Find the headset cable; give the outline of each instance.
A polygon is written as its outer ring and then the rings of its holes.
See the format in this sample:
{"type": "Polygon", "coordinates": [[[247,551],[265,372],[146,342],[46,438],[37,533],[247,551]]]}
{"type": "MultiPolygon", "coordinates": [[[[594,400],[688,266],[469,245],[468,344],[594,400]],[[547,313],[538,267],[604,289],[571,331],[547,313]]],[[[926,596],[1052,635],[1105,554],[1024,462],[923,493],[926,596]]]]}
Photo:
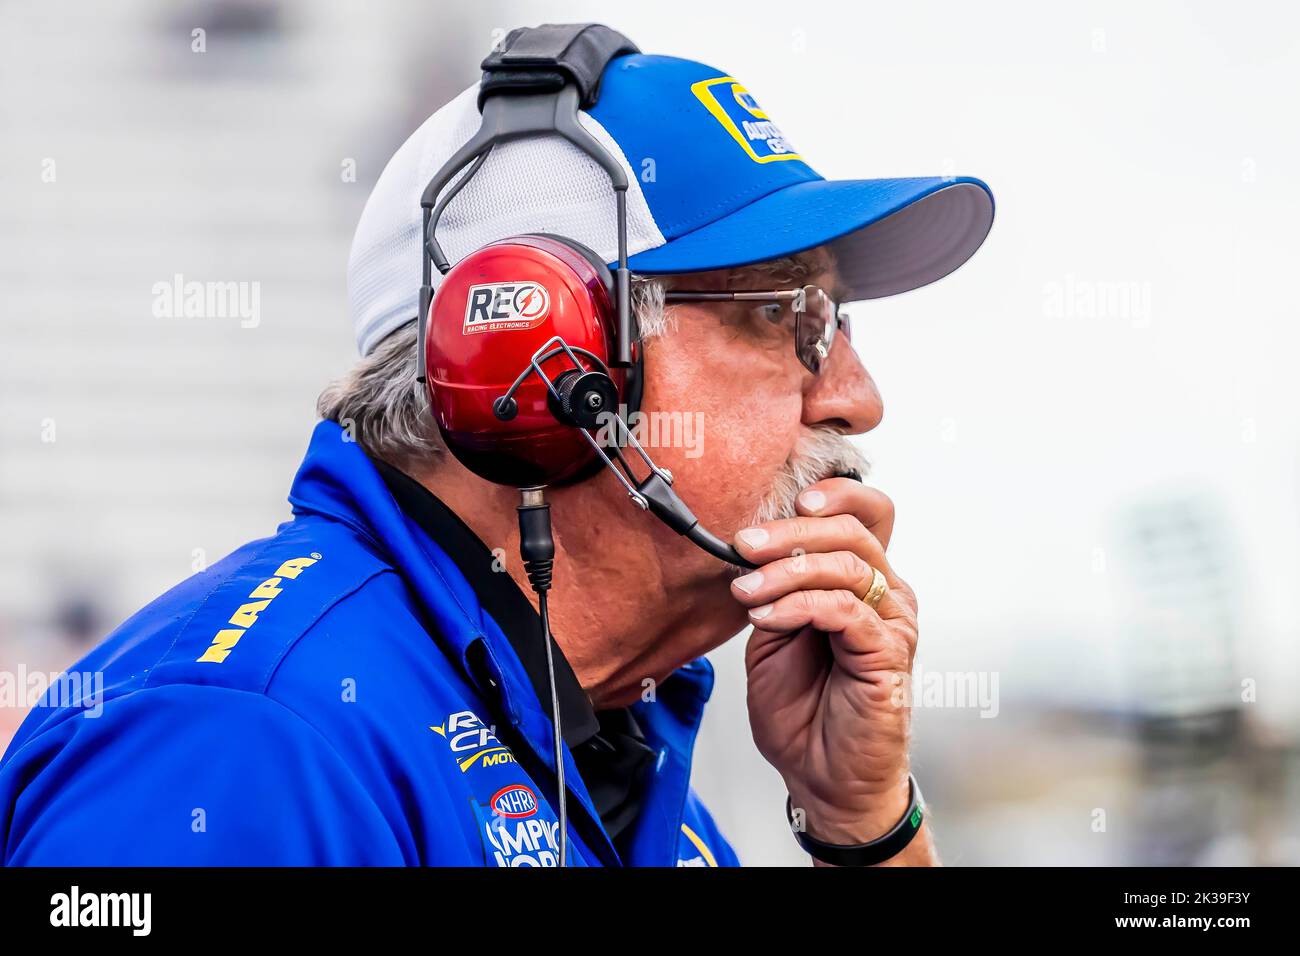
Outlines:
{"type": "Polygon", "coordinates": [[[521,501],[517,508],[520,531],[520,553],[530,583],[538,598],[542,634],[545,645],[554,734],[554,748],[557,783],[557,809],[559,821],[559,866],[567,866],[567,798],[564,763],[564,745],[554,666],[553,643],[549,621],[547,597],[551,584],[555,547],[552,535],[550,509],[540,486],[521,489],[521,501]]]}

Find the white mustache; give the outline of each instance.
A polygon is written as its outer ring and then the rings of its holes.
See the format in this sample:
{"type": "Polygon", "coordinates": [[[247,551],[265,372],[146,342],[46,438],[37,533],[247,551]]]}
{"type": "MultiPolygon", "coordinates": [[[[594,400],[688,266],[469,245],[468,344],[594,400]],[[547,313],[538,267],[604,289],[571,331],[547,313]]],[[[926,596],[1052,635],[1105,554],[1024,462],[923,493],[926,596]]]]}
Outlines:
{"type": "Polygon", "coordinates": [[[802,438],[774,481],[771,488],[749,520],[749,526],[796,516],[795,500],[803,489],[825,478],[851,471],[865,477],[870,468],[870,463],[859,449],[845,436],[833,428],[823,426],[810,429],[802,438]]]}

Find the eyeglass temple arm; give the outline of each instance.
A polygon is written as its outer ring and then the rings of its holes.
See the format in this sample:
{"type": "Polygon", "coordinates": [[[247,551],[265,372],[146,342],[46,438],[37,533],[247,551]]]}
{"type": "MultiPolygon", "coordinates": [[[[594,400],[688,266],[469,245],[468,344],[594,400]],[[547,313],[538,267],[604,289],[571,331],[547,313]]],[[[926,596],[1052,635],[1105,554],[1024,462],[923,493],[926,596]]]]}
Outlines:
{"type": "Polygon", "coordinates": [[[665,302],[714,301],[783,301],[795,299],[801,290],[746,291],[724,292],[715,292],[681,290],[665,292],[665,302]]]}

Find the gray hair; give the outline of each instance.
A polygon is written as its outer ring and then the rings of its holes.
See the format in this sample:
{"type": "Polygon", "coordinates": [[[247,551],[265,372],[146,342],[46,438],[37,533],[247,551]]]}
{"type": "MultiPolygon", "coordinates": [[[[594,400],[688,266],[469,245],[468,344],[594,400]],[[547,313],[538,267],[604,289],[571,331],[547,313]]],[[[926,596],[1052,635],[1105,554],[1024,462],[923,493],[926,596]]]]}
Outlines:
{"type": "MultiPolygon", "coordinates": [[[[445,448],[429,409],[424,388],[417,381],[417,334],[414,320],[387,335],[370,354],[361,358],[343,377],[331,383],[319,394],[316,409],[322,419],[338,422],[367,453],[407,472],[428,467],[445,448]]],[[[642,342],[670,333],[674,327],[674,318],[664,302],[671,279],[635,276],[632,285],[632,304],[642,342]]],[[[728,277],[761,275],[775,285],[804,281],[827,262],[824,252],[817,251],[773,260],[724,273],[728,277]]]]}

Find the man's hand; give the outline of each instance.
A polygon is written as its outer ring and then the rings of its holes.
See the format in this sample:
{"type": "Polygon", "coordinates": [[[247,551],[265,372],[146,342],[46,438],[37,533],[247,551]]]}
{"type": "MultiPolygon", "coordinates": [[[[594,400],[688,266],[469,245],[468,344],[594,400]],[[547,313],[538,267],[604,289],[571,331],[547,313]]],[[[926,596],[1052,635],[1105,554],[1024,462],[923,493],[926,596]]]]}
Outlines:
{"type": "MultiPolygon", "coordinates": [[[[916,599],[910,588],[893,572],[885,555],[894,521],[893,503],[882,493],[848,478],[829,478],[807,488],[797,500],[798,518],[773,521],[738,533],[736,545],[742,555],[760,567],[733,582],[732,593],[747,608],[754,630],[747,647],[748,705],[754,738],[761,753],[783,775],[794,809],[804,811],[807,832],[821,841],[839,844],[865,843],[884,835],[903,817],[908,805],[908,753],[909,707],[898,704],[900,681],[910,675],[917,639],[916,599]],[[863,601],[876,568],[885,575],[890,589],[874,610],[863,601]]],[[[938,863],[925,825],[891,865],[931,865],[938,863]]]]}

